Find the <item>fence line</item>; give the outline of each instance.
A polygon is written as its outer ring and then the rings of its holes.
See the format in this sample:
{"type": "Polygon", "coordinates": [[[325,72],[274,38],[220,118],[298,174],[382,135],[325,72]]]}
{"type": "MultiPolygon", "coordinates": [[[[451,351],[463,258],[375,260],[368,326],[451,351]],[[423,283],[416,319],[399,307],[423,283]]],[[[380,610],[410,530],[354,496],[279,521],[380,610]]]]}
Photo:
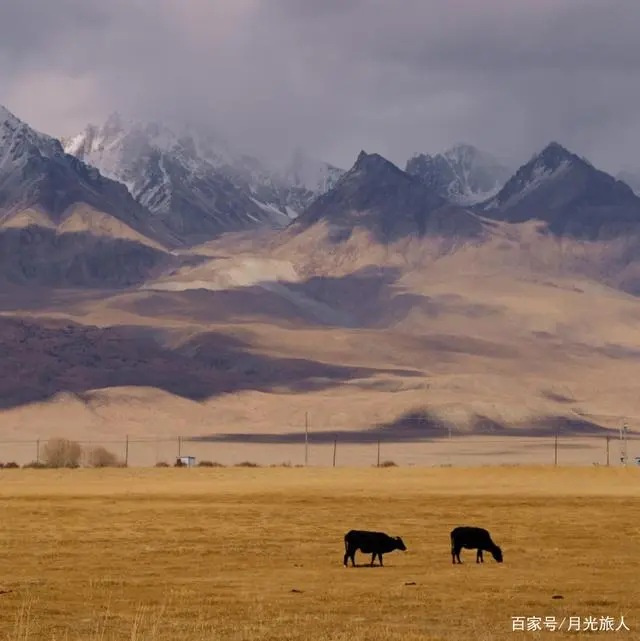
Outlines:
{"type": "MultiPolygon", "coordinates": [[[[261,465],[289,465],[327,467],[350,466],[455,466],[523,464],[574,465],[640,465],[640,434],[628,434],[625,447],[622,440],[612,435],[490,436],[449,435],[441,438],[396,440],[377,438],[362,439],[362,434],[354,433],[352,438],[341,438],[330,432],[305,432],[303,438],[268,438],[258,435],[242,440],[206,438],[201,436],[145,437],[74,441],[82,448],[84,454],[97,447],[105,448],[129,467],[146,467],[165,463],[173,466],[180,457],[194,457],[196,464],[209,461],[224,465],[256,464],[261,465]]],[[[10,462],[25,465],[35,462],[43,464],[48,438],[32,439],[0,440],[0,462],[5,465],[10,462]]]]}

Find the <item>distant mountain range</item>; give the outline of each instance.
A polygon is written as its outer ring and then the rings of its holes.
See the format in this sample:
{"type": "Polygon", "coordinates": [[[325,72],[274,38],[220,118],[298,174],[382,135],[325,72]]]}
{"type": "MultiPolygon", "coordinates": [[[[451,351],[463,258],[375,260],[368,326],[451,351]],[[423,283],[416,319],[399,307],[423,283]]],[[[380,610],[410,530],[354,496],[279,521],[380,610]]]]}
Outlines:
{"type": "MultiPolygon", "coordinates": [[[[197,128],[127,121],[117,114],[63,142],[37,131],[0,107],[0,303],[5,361],[0,377],[0,403],[9,408],[71,390],[77,395],[72,408],[51,419],[50,408],[34,408],[41,424],[16,413],[16,427],[92,424],[104,435],[121,423],[129,431],[144,407],[148,429],[208,433],[238,413],[250,422],[267,407],[289,403],[293,393],[307,394],[292,410],[316,403],[318,417],[357,395],[348,421],[381,425],[378,410],[393,401],[400,417],[413,408],[436,407],[452,423],[461,412],[492,430],[511,424],[531,425],[530,404],[539,416],[563,416],[571,426],[611,412],[635,416],[634,394],[615,382],[637,367],[640,339],[635,330],[640,292],[640,200],[633,174],[609,175],[554,141],[518,167],[510,167],[472,146],[460,144],[435,155],[415,154],[402,168],[371,150],[360,152],[346,171],[297,151],[283,169],[234,149],[220,137],[197,128]],[[271,400],[240,396],[224,409],[222,394],[254,390],[271,400]],[[164,411],[159,403],[177,393],[186,402],[164,411]],[[372,398],[369,418],[359,415],[372,398]],[[347,382],[335,397],[330,387],[347,382]]],[[[391,434],[401,422],[385,419],[384,433],[391,434]]],[[[274,423],[282,431],[282,409],[273,409],[274,423]]]]}
{"type": "Polygon", "coordinates": [[[34,282],[54,286],[63,285],[124,286],[141,282],[157,268],[164,268],[173,261],[166,249],[181,242],[165,224],[134,199],[122,183],[106,178],[95,168],[66,153],[58,140],[35,131],[4,108],[0,107],[0,279],[16,283],[34,282]]]}
{"type": "Polygon", "coordinates": [[[387,243],[409,235],[435,235],[468,237],[478,235],[483,227],[477,217],[464,208],[451,203],[420,179],[405,172],[378,154],[371,154],[361,151],[353,167],[341,177],[331,190],[317,198],[298,218],[292,226],[296,228],[304,229],[320,221],[326,221],[332,225],[332,236],[337,241],[348,238],[355,227],[362,227],[371,231],[381,243],[387,243]]]}
{"type": "Polygon", "coordinates": [[[125,184],[134,198],[161,220],[187,243],[203,242],[223,232],[265,227],[281,227],[286,225],[319,194],[330,188],[343,171],[328,164],[312,160],[298,151],[282,175],[270,169],[260,159],[234,152],[226,142],[208,132],[192,127],[183,127],[175,131],[162,124],[126,121],[116,112],[100,127],[90,125],[77,136],[64,140],[65,151],[94,166],[104,175],[125,184]]]}
{"type": "Polygon", "coordinates": [[[496,194],[513,173],[513,168],[508,167],[489,154],[485,153],[470,145],[458,144],[446,151],[432,156],[425,154],[417,154],[408,160],[405,168],[406,172],[421,179],[425,184],[447,200],[458,205],[468,206],[485,200],[496,194]]]}
{"type": "Polygon", "coordinates": [[[348,172],[297,151],[284,171],[272,169],[265,161],[233,150],[227,142],[209,132],[192,127],[173,129],[158,123],[131,122],[114,113],[102,126],[89,126],[76,136],[60,141],[32,129],[4,108],[0,108],[0,242],[5,279],[16,281],[128,284],[140,282],[156,271],[183,260],[174,250],[212,240],[224,232],[289,227],[293,233],[327,221],[334,242],[347,238],[355,227],[369,229],[381,244],[407,236],[436,236],[465,239],[476,238],[495,220],[513,224],[535,219],[545,223],[548,233],[592,240],[636,234],[640,225],[640,199],[628,184],[601,171],[554,141],[515,171],[471,145],[459,144],[437,155],[417,154],[407,161],[405,171],[376,153],[361,152],[348,172]]]}
{"type": "MultiPolygon", "coordinates": [[[[493,162],[483,166],[494,169],[492,179],[487,178],[492,171],[458,171],[451,182],[451,164],[440,175],[434,170],[445,158],[415,157],[407,163],[412,173],[403,171],[378,155],[361,152],[353,168],[343,175],[332,190],[317,198],[298,218],[293,226],[302,229],[321,221],[332,224],[334,238],[346,238],[355,226],[369,228],[381,242],[389,242],[408,235],[430,235],[467,237],[479,235],[486,219],[515,223],[537,220],[544,222],[548,233],[587,240],[610,239],[640,232],[640,199],[628,185],[597,169],[556,142],[552,142],[520,168],[499,188],[501,180],[497,175],[502,169],[493,162]],[[483,201],[478,198],[490,183],[495,194],[483,201]]],[[[480,158],[471,147],[457,158],[480,158]]],[[[465,168],[479,167],[483,164],[468,163],[465,168]]]]}
{"type": "Polygon", "coordinates": [[[148,215],[148,211],[132,198],[126,187],[120,182],[106,178],[95,168],[66,153],[58,140],[35,131],[4,108],[0,107],[0,210],[2,214],[0,219],[5,227],[21,215],[33,216],[42,222],[45,215],[48,225],[58,225],[66,220],[72,207],[79,204],[95,208],[111,216],[141,234],[159,242],[170,243],[176,239],[162,223],[148,215]]]}
{"type": "Polygon", "coordinates": [[[517,223],[534,219],[545,221],[551,233],[593,240],[614,237],[637,231],[640,223],[640,199],[628,185],[597,169],[586,160],[572,153],[556,142],[552,142],[518,170],[495,196],[475,207],[476,211],[491,218],[517,223]]]}

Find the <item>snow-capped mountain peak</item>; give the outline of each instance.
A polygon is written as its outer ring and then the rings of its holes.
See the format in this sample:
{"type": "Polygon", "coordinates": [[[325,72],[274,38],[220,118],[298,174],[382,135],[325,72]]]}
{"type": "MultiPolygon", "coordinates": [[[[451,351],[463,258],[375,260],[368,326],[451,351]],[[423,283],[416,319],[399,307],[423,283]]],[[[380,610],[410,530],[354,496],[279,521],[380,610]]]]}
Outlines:
{"type": "Polygon", "coordinates": [[[0,104],[0,126],[4,126],[6,124],[16,126],[20,123],[19,119],[11,112],[7,108],[0,104]]]}
{"type": "Polygon", "coordinates": [[[212,226],[216,220],[220,231],[230,231],[257,225],[285,226],[317,196],[331,188],[344,171],[298,153],[286,169],[278,172],[263,160],[234,148],[214,131],[200,125],[147,122],[126,118],[117,112],[110,115],[102,126],[90,125],[79,135],[64,141],[66,151],[98,169],[107,176],[123,183],[140,203],[154,212],[172,216],[179,227],[183,222],[194,229],[201,224],[194,218],[179,223],[180,217],[185,217],[183,199],[187,199],[212,226]],[[234,212],[231,216],[221,211],[223,206],[234,212]],[[175,211],[180,204],[182,212],[175,211]]]}
{"type": "Polygon", "coordinates": [[[467,206],[486,200],[497,193],[509,177],[510,169],[491,155],[465,143],[457,143],[450,148],[433,156],[419,153],[413,155],[407,162],[405,170],[418,178],[445,198],[457,204],[467,206]]]}
{"type": "Polygon", "coordinates": [[[0,104],[0,168],[5,168],[10,165],[17,165],[23,162],[31,154],[37,154],[41,156],[50,158],[63,155],[64,151],[58,140],[37,131],[22,121],[0,104]]]}
{"type": "Polygon", "coordinates": [[[174,125],[128,119],[115,112],[100,126],[90,125],[80,134],[65,141],[65,150],[99,169],[103,174],[124,184],[139,203],[167,220],[176,233],[199,239],[226,231],[235,231],[251,227],[287,225],[329,182],[330,169],[315,180],[314,189],[299,186],[269,167],[264,161],[234,149],[217,133],[199,125],[187,124],[174,125]]]}
{"type": "Polygon", "coordinates": [[[452,162],[458,163],[463,162],[470,164],[483,160],[487,161],[495,159],[489,154],[481,151],[474,146],[466,143],[456,143],[449,148],[441,152],[443,156],[452,162]]]}
{"type": "Polygon", "coordinates": [[[487,211],[499,207],[511,207],[539,188],[547,182],[558,177],[575,165],[580,164],[589,165],[584,161],[570,152],[557,142],[551,142],[542,150],[534,154],[526,164],[520,167],[517,171],[508,181],[500,192],[482,204],[481,208],[487,211]]]}
{"type": "Polygon", "coordinates": [[[351,168],[342,176],[333,189],[318,198],[306,209],[292,226],[294,230],[303,231],[321,222],[329,224],[331,242],[341,242],[350,236],[351,231],[357,228],[364,228],[380,242],[385,244],[412,236],[423,237],[428,235],[470,237],[480,234],[483,226],[477,218],[466,209],[450,205],[443,197],[378,153],[368,153],[362,150],[351,168]]]}
{"type": "Polygon", "coordinates": [[[630,233],[636,233],[640,222],[640,201],[629,186],[595,167],[587,160],[571,152],[556,142],[552,142],[521,166],[495,197],[477,207],[477,212],[492,218],[512,223],[520,223],[530,220],[543,220],[549,233],[562,236],[570,236],[586,240],[609,239],[630,233]]]}
{"type": "Polygon", "coordinates": [[[36,130],[15,116],[7,108],[2,108],[0,123],[0,222],[20,225],[33,224],[57,229],[76,213],[76,206],[82,209],[81,224],[108,234],[139,234],[149,241],[171,244],[178,242],[172,232],[144,215],[147,214],[120,183],[105,178],[97,169],[66,153],[60,141],[36,130]]]}
{"type": "Polygon", "coordinates": [[[201,131],[196,126],[186,125],[174,129],[161,123],[127,119],[117,112],[113,112],[101,127],[91,124],[80,134],[67,141],[65,145],[66,151],[101,169],[106,175],[122,181],[131,189],[136,190],[130,175],[131,164],[136,159],[154,153],[170,154],[193,172],[203,171],[205,162],[216,168],[232,163],[234,159],[226,143],[208,132],[201,131]]]}
{"type": "Polygon", "coordinates": [[[569,162],[580,162],[588,164],[585,160],[580,158],[555,141],[552,141],[540,151],[532,155],[531,161],[535,167],[542,168],[548,171],[554,171],[569,162]]]}

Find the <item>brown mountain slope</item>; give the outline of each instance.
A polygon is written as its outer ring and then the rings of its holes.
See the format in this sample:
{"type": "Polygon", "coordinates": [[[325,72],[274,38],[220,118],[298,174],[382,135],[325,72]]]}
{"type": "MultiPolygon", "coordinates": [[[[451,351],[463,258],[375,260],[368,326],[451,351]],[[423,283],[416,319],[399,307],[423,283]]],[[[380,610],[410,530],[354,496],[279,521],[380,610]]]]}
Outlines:
{"type": "MultiPolygon", "coordinates": [[[[279,433],[298,432],[305,412],[313,416],[314,430],[365,430],[379,424],[398,425],[397,437],[407,433],[401,416],[426,412],[463,430],[487,423],[525,430],[541,422],[550,426],[562,416],[589,430],[592,424],[615,427],[623,420],[640,420],[640,406],[633,381],[640,359],[640,300],[603,283],[618,278],[620,272],[608,271],[620,255],[620,245],[571,242],[537,235],[530,226],[496,226],[491,240],[453,248],[430,241],[403,240],[397,245],[381,246],[357,232],[333,254],[316,228],[307,235],[242,243],[217,242],[197,251],[210,254],[210,261],[125,293],[44,298],[26,312],[27,302],[15,304],[16,298],[0,300],[6,314],[58,317],[90,324],[115,326],[103,335],[84,328],[70,341],[64,366],[49,367],[50,383],[34,378],[31,389],[45,388],[47,396],[66,389],[89,393],[92,388],[105,389],[99,429],[151,434],[170,431],[279,433]],[[86,332],[95,362],[74,364],[86,332]],[[106,353],[116,355],[110,375],[105,374],[106,353]],[[149,335],[163,348],[149,347],[149,335]],[[286,364],[302,358],[304,366],[286,364]],[[143,393],[148,401],[131,401],[143,393]]],[[[25,430],[29,407],[4,413],[5,424],[25,430]]],[[[78,418],[77,434],[89,434],[93,428],[78,418]]],[[[46,357],[34,350],[29,362],[37,363],[46,357]]],[[[55,403],[49,410],[54,418],[63,406],[55,403]]]]}

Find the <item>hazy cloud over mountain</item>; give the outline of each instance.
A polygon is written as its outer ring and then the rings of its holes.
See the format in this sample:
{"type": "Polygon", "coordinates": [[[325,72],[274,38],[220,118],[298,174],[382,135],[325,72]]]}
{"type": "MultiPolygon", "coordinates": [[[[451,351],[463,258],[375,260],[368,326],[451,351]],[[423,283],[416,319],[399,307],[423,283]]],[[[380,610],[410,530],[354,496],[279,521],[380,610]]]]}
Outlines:
{"type": "Polygon", "coordinates": [[[554,138],[610,172],[636,165],[640,139],[640,42],[637,37],[640,3],[635,0],[535,0],[401,0],[149,0],[10,0],[0,5],[0,102],[39,129],[58,135],[76,133],[89,121],[100,121],[113,109],[146,117],[212,121],[229,137],[269,155],[286,156],[296,144],[338,166],[350,167],[360,149],[381,153],[402,166],[414,151],[436,152],[460,140],[521,162],[554,138]]]}

